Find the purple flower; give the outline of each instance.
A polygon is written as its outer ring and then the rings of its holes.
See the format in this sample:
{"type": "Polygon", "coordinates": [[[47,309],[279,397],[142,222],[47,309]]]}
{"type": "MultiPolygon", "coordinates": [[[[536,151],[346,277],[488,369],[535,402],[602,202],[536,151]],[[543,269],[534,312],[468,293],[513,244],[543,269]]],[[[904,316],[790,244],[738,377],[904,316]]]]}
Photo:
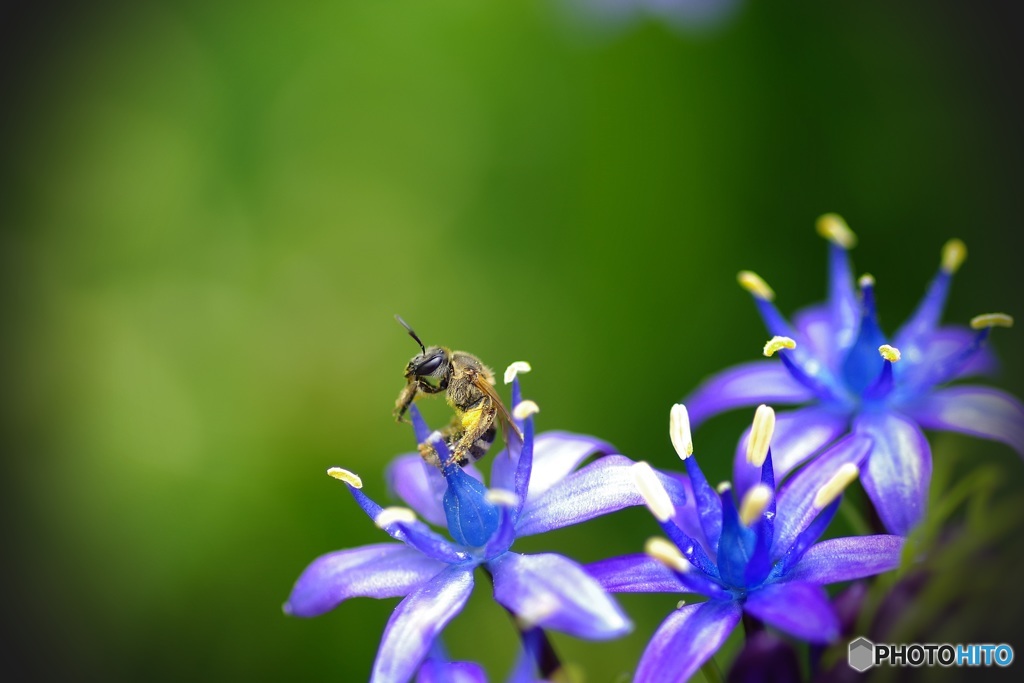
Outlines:
{"type": "Polygon", "coordinates": [[[680,606],[659,627],[643,654],[634,679],[636,683],[686,680],[719,649],[744,614],[809,642],[826,642],[839,636],[839,621],[822,586],[876,574],[898,567],[904,539],[894,534],[832,539],[817,542],[836,511],[843,488],[856,478],[869,446],[856,439],[845,439],[776,490],[769,445],[774,425],[774,411],[762,405],[755,418],[748,456],[737,468],[754,470],[759,481],[737,500],[728,484],[712,489],[694,459],[686,409],[680,404],[672,409],[672,442],[686,466],[692,492],[682,509],[676,508],[645,462],[635,465],[637,485],[670,541],[658,537],[648,541],[645,554],[614,558],[586,566],[609,592],[660,592],[702,594],[708,601],[680,606]]]}
{"type": "MultiPolygon", "coordinates": [[[[626,634],[632,626],[614,600],[578,564],[559,554],[523,555],[509,551],[516,538],[575,524],[643,501],[633,486],[629,458],[609,454],[576,469],[593,452],[614,452],[607,443],[585,436],[553,431],[534,437],[533,415],[538,407],[531,401],[521,401],[519,383],[511,371],[513,415],[524,436],[521,448],[504,450],[493,458],[490,491],[474,467],[447,466],[441,471],[425,463],[418,454],[399,457],[388,469],[392,490],[412,508],[383,508],[361,492],[362,482],[352,473],[334,467],[329,473],[345,482],[360,507],[398,543],[383,543],[330,553],[317,559],[302,573],[283,609],[292,616],[311,617],[326,613],[350,597],[403,598],[386,627],[373,669],[372,682],[405,682],[415,673],[442,629],[463,608],[474,586],[474,569],[482,566],[493,581],[495,599],[525,626],[559,630],[583,639],[608,639],[626,634]],[[453,541],[442,536],[416,517],[416,513],[426,521],[447,527],[453,541]]],[[[445,463],[449,459],[446,445],[437,432],[431,434],[417,410],[410,410],[419,444],[430,440],[445,463]]],[[[681,496],[681,483],[666,476],[664,484],[681,496]]]]}
{"type": "MultiPolygon", "coordinates": [[[[840,217],[830,214],[818,220],[818,231],[830,241],[829,302],[798,312],[792,326],[773,305],[774,293],[762,279],[748,271],[740,273],[740,283],[750,291],[770,333],[775,336],[765,347],[765,356],[778,355],[780,360],[756,361],[729,369],[706,380],[686,401],[695,426],[711,416],[733,408],[761,403],[810,404],[779,416],[774,446],[776,474],[781,478],[848,432],[874,443],[860,480],[887,530],[906,536],[924,515],[931,472],[930,446],[921,429],[949,430],[1000,441],[1024,455],[1024,407],[1014,396],[990,387],[963,385],[944,387],[947,382],[990,370],[995,362],[984,344],[993,325],[1009,326],[1013,320],[1003,314],[980,315],[972,321],[973,330],[939,325],[951,280],[967,254],[961,241],[951,239],[943,249],[941,266],[916,311],[891,338],[884,333],[877,320],[873,277],[861,276],[856,292],[847,253],[856,238],[840,217]]],[[[756,482],[756,474],[748,472],[734,483],[741,494],[756,482]]],[[[743,435],[735,458],[740,461],[748,435],[743,435]]]]}
{"type": "MultiPolygon", "coordinates": [[[[417,672],[416,683],[487,683],[488,679],[482,667],[474,662],[450,660],[439,638],[434,641],[429,654],[417,672]]],[[[531,628],[522,633],[522,646],[517,662],[507,678],[507,683],[540,683],[543,679],[537,674],[537,663],[542,659],[546,637],[540,628],[531,628]]]]}

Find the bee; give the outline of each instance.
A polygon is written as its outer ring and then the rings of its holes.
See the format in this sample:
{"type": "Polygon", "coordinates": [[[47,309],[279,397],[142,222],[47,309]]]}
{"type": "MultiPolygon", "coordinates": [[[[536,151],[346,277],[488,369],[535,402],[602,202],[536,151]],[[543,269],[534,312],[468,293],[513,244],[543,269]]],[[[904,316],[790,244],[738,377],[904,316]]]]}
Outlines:
{"type": "Polygon", "coordinates": [[[397,320],[420,346],[421,351],[408,362],[404,374],[407,383],[396,400],[394,415],[398,422],[403,422],[405,414],[411,404],[422,394],[430,395],[444,392],[448,403],[456,413],[452,421],[441,433],[451,453],[448,463],[441,463],[437,451],[430,443],[419,444],[420,455],[429,463],[440,468],[451,463],[464,466],[483,457],[496,437],[495,418],[501,425],[506,442],[522,442],[522,436],[494,387],[495,380],[493,371],[472,354],[439,346],[426,347],[410,326],[400,317],[396,315],[397,320]]]}

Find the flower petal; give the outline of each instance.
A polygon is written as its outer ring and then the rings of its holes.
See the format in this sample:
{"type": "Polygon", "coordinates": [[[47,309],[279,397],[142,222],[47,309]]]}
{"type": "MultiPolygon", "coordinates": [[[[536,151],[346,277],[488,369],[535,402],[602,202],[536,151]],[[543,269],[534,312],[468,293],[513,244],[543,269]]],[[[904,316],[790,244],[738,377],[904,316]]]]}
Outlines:
{"type": "Polygon", "coordinates": [[[907,535],[925,514],[932,466],[929,442],[914,422],[894,412],[864,414],[855,419],[854,432],[871,438],[874,443],[861,477],[861,483],[887,530],[900,535],[907,535]]]}
{"type": "Polygon", "coordinates": [[[662,683],[666,681],[680,682],[688,680],[723,644],[740,619],[742,612],[737,602],[710,600],[702,603],[686,605],[674,611],[662,622],[644,651],[634,677],[634,683],[662,683]]]}
{"type": "Polygon", "coordinates": [[[390,491],[404,502],[420,516],[432,524],[443,527],[447,524],[441,501],[446,485],[439,470],[425,462],[419,454],[407,454],[395,458],[386,469],[386,477],[390,491]]]}
{"type": "Polygon", "coordinates": [[[871,451],[872,442],[862,435],[851,435],[842,439],[811,462],[804,466],[782,485],[777,497],[777,513],[772,554],[773,559],[777,559],[786,553],[800,534],[820,512],[812,503],[819,489],[826,484],[843,464],[850,463],[860,465],[871,451]]]}
{"type": "Polygon", "coordinates": [[[799,581],[823,585],[871,576],[894,569],[899,566],[905,539],[895,535],[872,535],[872,536],[838,538],[825,540],[811,547],[785,577],[784,581],[799,581]]]}
{"type": "MultiPolygon", "coordinates": [[[[939,329],[913,345],[900,344],[898,339],[894,345],[901,350],[901,360],[894,369],[901,385],[918,385],[927,380],[934,370],[934,366],[943,359],[953,357],[974,342],[977,333],[966,328],[952,326],[939,329]]],[[[954,379],[970,376],[990,374],[999,366],[993,350],[987,345],[983,345],[956,373],[954,379]]]]}
{"type": "MultiPolygon", "coordinates": [[[[827,408],[812,406],[786,412],[776,413],[775,428],[771,442],[771,448],[775,479],[780,482],[799,465],[847,432],[849,428],[848,416],[827,408]]],[[[761,469],[746,462],[746,451],[751,429],[749,426],[741,438],[734,457],[733,484],[739,496],[761,481],[761,469]]]]}
{"type": "Polygon", "coordinates": [[[632,625],[619,606],[581,566],[565,557],[555,554],[524,555],[508,552],[488,564],[494,578],[494,598],[519,618],[535,626],[562,631],[576,637],[596,640],[614,638],[630,632],[632,625]]]}
{"type": "Polygon", "coordinates": [[[473,565],[457,565],[448,567],[430,581],[404,599],[396,608],[386,627],[374,665],[371,677],[372,683],[405,683],[410,680],[428,652],[433,641],[453,617],[461,611],[473,589],[473,565]]]}
{"type": "Polygon", "coordinates": [[[614,593],[675,593],[684,592],[685,588],[677,578],[677,575],[662,563],[645,554],[636,554],[612,558],[583,566],[587,573],[594,577],[606,591],[614,593]]]}
{"type": "Polygon", "coordinates": [[[425,556],[418,551],[403,544],[385,543],[332,552],[315,559],[301,574],[284,606],[286,614],[301,617],[314,617],[332,610],[345,600],[354,597],[386,598],[404,596],[440,573],[448,565],[425,556]]]}
{"type": "Polygon", "coordinates": [[[590,436],[565,432],[547,432],[538,436],[535,441],[533,467],[527,497],[527,503],[538,498],[576,469],[582,461],[594,454],[610,454],[618,452],[612,445],[602,440],[590,436]]]}
{"type": "Polygon", "coordinates": [[[687,407],[692,428],[714,415],[736,408],[764,403],[773,404],[801,403],[815,398],[814,392],[795,380],[783,364],[775,360],[760,360],[732,367],[708,378],[683,401],[687,407]]]}
{"type": "Polygon", "coordinates": [[[426,660],[420,668],[416,678],[416,683],[487,683],[487,677],[483,668],[475,662],[455,662],[431,658],[426,660]]]}
{"type": "Polygon", "coordinates": [[[1024,458],[1024,406],[1017,398],[997,389],[978,386],[959,386],[935,391],[929,396],[906,408],[906,412],[924,428],[954,431],[1002,442],[1008,445],[1024,458]]]}
{"type": "Polygon", "coordinates": [[[843,351],[837,341],[837,332],[829,306],[824,304],[804,308],[794,314],[794,326],[800,336],[796,340],[798,345],[803,342],[810,354],[819,359],[834,373],[838,373],[843,351]]]}
{"type": "Polygon", "coordinates": [[[801,582],[771,583],[749,594],[743,608],[764,622],[790,634],[810,642],[821,643],[833,640],[839,636],[839,623],[825,590],[819,585],[801,582]]]}
{"type": "MultiPolygon", "coordinates": [[[[527,502],[517,522],[518,536],[534,534],[579,523],[626,507],[644,504],[644,500],[636,488],[632,469],[633,461],[621,455],[610,455],[601,458],[567,477],[536,499],[527,502]]],[[[658,473],[659,479],[669,493],[670,497],[681,504],[686,492],[679,480],[664,473],[658,473]]]]}

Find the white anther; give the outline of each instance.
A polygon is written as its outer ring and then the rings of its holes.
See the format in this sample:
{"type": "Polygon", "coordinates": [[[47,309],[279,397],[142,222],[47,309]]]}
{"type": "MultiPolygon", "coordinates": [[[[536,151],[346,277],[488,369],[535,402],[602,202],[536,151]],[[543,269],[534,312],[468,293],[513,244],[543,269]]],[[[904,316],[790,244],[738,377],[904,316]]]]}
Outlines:
{"type": "Polygon", "coordinates": [[[534,401],[526,399],[516,405],[513,410],[513,417],[518,420],[523,420],[539,412],[539,407],[534,401]]]}
{"type": "Polygon", "coordinates": [[[674,448],[681,460],[685,460],[693,455],[693,447],[690,423],[685,405],[681,404],[676,404],[671,408],[670,415],[670,438],[674,448]]]}
{"type": "Polygon", "coordinates": [[[887,344],[884,344],[877,348],[882,358],[890,362],[898,362],[901,358],[901,352],[897,348],[887,344]]]}
{"type": "Polygon", "coordinates": [[[524,374],[531,371],[531,365],[525,361],[515,361],[507,367],[504,373],[504,383],[508,384],[512,382],[518,374],[524,374]]]}
{"type": "Polygon", "coordinates": [[[737,280],[741,286],[756,297],[763,300],[770,301],[774,300],[775,294],[771,287],[758,275],[752,271],[745,270],[738,273],[737,280]]]}
{"type": "Polygon", "coordinates": [[[941,264],[941,269],[946,273],[951,275],[957,272],[967,256],[967,248],[963,241],[955,238],[946,242],[942,249],[941,264]]]}
{"type": "Polygon", "coordinates": [[[846,463],[840,467],[834,475],[820,488],[816,494],[813,502],[813,506],[818,509],[822,509],[834,501],[859,475],[859,468],[855,465],[851,463],[846,463]]]}
{"type": "Polygon", "coordinates": [[[739,518],[744,527],[750,527],[761,515],[771,501],[773,496],[773,491],[767,486],[763,484],[758,484],[750,489],[744,496],[741,502],[739,513],[739,518]]]}
{"type": "Polygon", "coordinates": [[[645,554],[661,563],[674,571],[682,573],[690,570],[691,566],[689,562],[675,545],[666,539],[659,537],[651,537],[645,542],[644,549],[645,554]]]}
{"type": "Polygon", "coordinates": [[[791,350],[796,348],[796,342],[792,338],[776,335],[771,338],[765,345],[763,349],[763,355],[767,357],[771,357],[777,352],[783,349],[791,350]]]}
{"type": "Polygon", "coordinates": [[[1013,318],[1007,314],[999,313],[991,313],[976,316],[970,320],[970,326],[974,329],[979,330],[985,328],[990,328],[996,326],[1010,328],[1013,324],[1013,318]]]}
{"type": "Polygon", "coordinates": [[[756,410],[750,434],[748,439],[746,457],[749,464],[759,467],[765,462],[774,432],[776,420],[774,410],[769,406],[762,404],[756,410]]]}
{"type": "Polygon", "coordinates": [[[816,225],[817,231],[821,236],[846,250],[852,249],[856,244],[857,240],[856,236],[842,217],[834,213],[830,213],[824,215],[819,218],[816,225]]]}
{"type": "Polygon", "coordinates": [[[354,473],[339,467],[332,467],[327,470],[327,474],[332,477],[342,481],[357,489],[361,489],[363,485],[360,477],[354,473]]]}
{"type": "Polygon", "coordinates": [[[384,529],[392,524],[399,522],[409,524],[416,522],[416,515],[411,509],[398,506],[383,508],[374,519],[374,523],[380,528],[384,529]]]}
{"type": "Polygon", "coordinates": [[[643,461],[631,465],[631,473],[635,487],[651,512],[659,522],[664,522],[670,519],[676,512],[668,493],[649,464],[643,461]]]}
{"type": "Polygon", "coordinates": [[[485,500],[490,503],[495,505],[507,507],[513,507],[517,505],[518,501],[518,497],[514,492],[504,489],[489,489],[485,495],[485,500]]]}

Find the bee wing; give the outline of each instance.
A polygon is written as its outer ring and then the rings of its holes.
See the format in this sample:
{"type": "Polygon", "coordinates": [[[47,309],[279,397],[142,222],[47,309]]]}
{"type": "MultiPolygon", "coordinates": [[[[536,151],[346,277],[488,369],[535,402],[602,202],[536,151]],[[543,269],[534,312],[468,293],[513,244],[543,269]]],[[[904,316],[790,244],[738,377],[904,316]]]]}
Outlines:
{"type": "Polygon", "coordinates": [[[486,378],[478,373],[473,379],[474,385],[481,391],[491,399],[493,404],[496,408],[497,416],[501,424],[502,431],[506,442],[510,444],[514,440],[521,444],[523,438],[521,432],[514,422],[511,416],[494,387],[486,378]]]}

